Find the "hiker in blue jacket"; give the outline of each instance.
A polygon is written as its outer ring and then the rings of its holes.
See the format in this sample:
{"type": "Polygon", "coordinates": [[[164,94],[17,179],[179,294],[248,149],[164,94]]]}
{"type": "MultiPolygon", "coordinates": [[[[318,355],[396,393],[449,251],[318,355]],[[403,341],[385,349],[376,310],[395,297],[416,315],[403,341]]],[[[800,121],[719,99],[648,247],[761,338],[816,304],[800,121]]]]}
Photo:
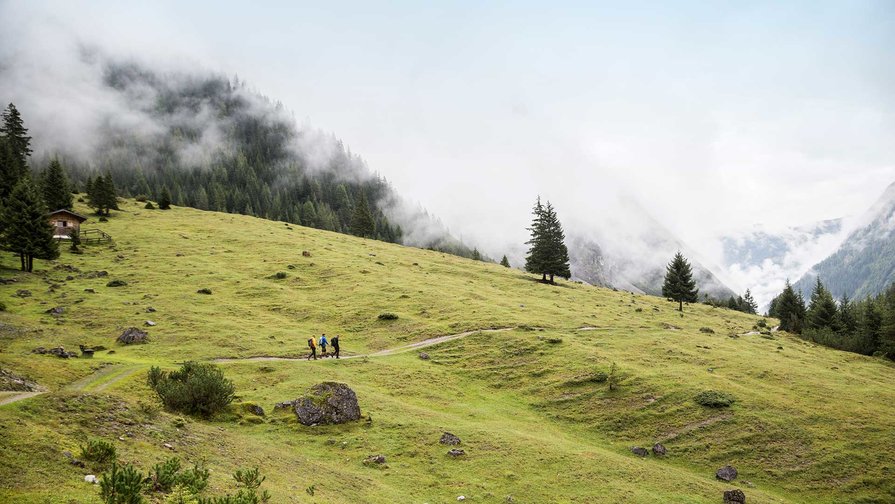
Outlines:
{"type": "Polygon", "coordinates": [[[329,342],[328,341],[325,335],[326,334],[322,334],[319,340],[319,344],[321,348],[321,353],[323,358],[327,357],[326,348],[329,342]]]}

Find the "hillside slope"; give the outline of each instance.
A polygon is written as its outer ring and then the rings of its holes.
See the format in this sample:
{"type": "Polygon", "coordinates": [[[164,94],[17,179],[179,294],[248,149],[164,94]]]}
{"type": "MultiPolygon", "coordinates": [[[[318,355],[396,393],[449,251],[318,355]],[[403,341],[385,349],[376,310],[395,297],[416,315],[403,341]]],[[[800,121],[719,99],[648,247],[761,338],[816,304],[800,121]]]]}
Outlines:
{"type": "Polygon", "coordinates": [[[892,363],[819,347],[781,333],[763,336],[751,332],[759,318],[702,305],[687,306],[682,317],[663,299],[568,283],[549,287],[518,271],[443,254],[243,216],[181,208],[151,212],[128,200],[108,223],[87,222],[113,235],[115,247],[90,246],[82,256],[68,253],[29,276],[16,272],[13,258],[3,256],[1,298],[8,310],[0,314],[0,367],[46,386],[48,392],[0,406],[0,502],[99,502],[97,488],[82,482],[88,470],[71,466],[62,455],[90,437],[107,438],[117,444],[120,457],[146,470],[171,455],[167,442],[184,461],[205,460],[211,472],[210,492],[229,490],[229,474],[239,467],[260,466],[276,502],[455,502],[460,494],[476,502],[549,502],[718,503],[725,488],[742,487],[751,503],[822,502],[892,502],[895,484],[888,475],[895,462],[895,390],[892,363]],[[235,412],[206,422],[161,411],[144,382],[150,364],[171,368],[187,359],[206,360],[237,357],[219,364],[235,383],[240,400],[262,405],[268,414],[259,421],[235,412]],[[326,380],[343,381],[356,390],[366,420],[345,426],[302,427],[291,415],[274,412],[273,403],[296,398],[310,385],[326,380]],[[429,361],[411,351],[335,361],[251,360],[245,358],[303,356],[308,336],[341,333],[345,356],[367,354],[435,337],[503,327],[504,332],[476,332],[428,347],[429,361]],[[75,348],[79,343],[109,347],[91,359],[62,359],[30,353],[37,346],[75,348]],[[708,409],[693,402],[695,393],[720,389],[738,399],[729,409],[708,409]],[[124,327],[143,326],[149,318],[149,344],[123,347],[113,342],[124,327]],[[467,456],[452,460],[437,440],[445,429],[462,437],[467,456]],[[636,458],[629,449],[662,441],[668,449],[667,457],[636,458]],[[730,462],[741,474],[732,485],[715,481],[714,470],[730,462]],[[614,364],[619,387],[612,391],[596,377],[614,364]],[[380,452],[388,458],[388,468],[366,468],[363,458],[380,452]],[[396,313],[397,321],[379,321],[382,312],[396,313]],[[125,287],[107,287],[109,280],[124,280],[125,287]],[[64,309],[57,317],[45,312],[56,306],[64,309]]]}
{"type": "Polygon", "coordinates": [[[895,183],[893,183],[864,215],[859,220],[860,224],[831,255],[812,267],[793,287],[802,290],[804,297],[809,298],[818,276],[837,298],[845,294],[852,299],[860,299],[880,293],[895,282],[895,215],[895,183]]]}

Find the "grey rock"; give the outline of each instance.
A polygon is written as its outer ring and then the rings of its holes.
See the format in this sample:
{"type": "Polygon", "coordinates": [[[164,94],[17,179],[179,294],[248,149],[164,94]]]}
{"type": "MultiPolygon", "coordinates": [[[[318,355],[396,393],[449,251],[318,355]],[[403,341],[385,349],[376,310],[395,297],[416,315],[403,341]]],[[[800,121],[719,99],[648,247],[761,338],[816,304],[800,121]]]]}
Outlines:
{"type": "Polygon", "coordinates": [[[724,491],[723,498],[724,504],[745,504],[746,500],[745,494],[739,489],[730,490],[724,491]]]}
{"type": "Polygon", "coordinates": [[[65,311],[63,307],[55,307],[45,311],[45,313],[49,314],[53,316],[58,316],[62,315],[65,311]]]}
{"type": "Polygon", "coordinates": [[[465,456],[465,451],[461,449],[453,448],[448,451],[447,454],[452,457],[456,457],[465,456]]]}
{"type": "Polygon", "coordinates": [[[340,424],[360,419],[361,414],[355,392],[345,384],[333,382],[324,382],[311,387],[306,395],[293,401],[295,413],[300,423],[308,426],[318,424],[340,424]]]}
{"type": "Polygon", "coordinates": [[[649,451],[644,448],[640,447],[633,447],[631,450],[633,454],[638,455],[636,456],[644,457],[648,456],[649,451]]]}
{"type": "Polygon", "coordinates": [[[453,434],[448,432],[444,432],[439,441],[442,444],[455,446],[460,444],[461,442],[460,438],[453,434]]]}
{"type": "Polygon", "coordinates": [[[156,324],[154,321],[150,320],[146,320],[145,323],[145,325],[151,327],[156,326],[156,324]]]}
{"type": "Polygon", "coordinates": [[[37,383],[33,382],[4,369],[0,369],[0,390],[5,391],[20,391],[29,392],[36,391],[41,389],[37,383]]]}
{"type": "Polygon", "coordinates": [[[20,289],[16,291],[15,296],[20,298],[24,298],[31,297],[32,295],[31,291],[29,290],[24,289],[20,289]]]}
{"type": "Polygon", "coordinates": [[[118,342],[125,344],[140,344],[148,342],[148,333],[139,329],[134,327],[130,327],[125,330],[117,339],[118,342]]]}
{"type": "Polygon", "coordinates": [[[660,443],[656,443],[652,448],[653,455],[662,456],[666,455],[667,451],[665,447],[660,443]]]}
{"type": "Polygon", "coordinates": [[[723,481],[730,482],[736,479],[738,474],[736,469],[729,465],[728,465],[721,468],[716,471],[716,478],[723,481]]]}
{"type": "Polygon", "coordinates": [[[96,292],[95,289],[91,288],[86,288],[85,287],[84,292],[94,294],[96,292]]]}
{"type": "Polygon", "coordinates": [[[425,352],[421,352],[419,355],[419,358],[423,360],[429,360],[430,358],[429,354],[425,352]]]}
{"type": "Polygon", "coordinates": [[[367,457],[364,461],[364,465],[381,465],[386,463],[386,456],[379,454],[373,455],[367,457]]]}
{"type": "Polygon", "coordinates": [[[146,312],[149,313],[153,313],[157,311],[154,307],[150,306],[146,308],[146,312]]]}

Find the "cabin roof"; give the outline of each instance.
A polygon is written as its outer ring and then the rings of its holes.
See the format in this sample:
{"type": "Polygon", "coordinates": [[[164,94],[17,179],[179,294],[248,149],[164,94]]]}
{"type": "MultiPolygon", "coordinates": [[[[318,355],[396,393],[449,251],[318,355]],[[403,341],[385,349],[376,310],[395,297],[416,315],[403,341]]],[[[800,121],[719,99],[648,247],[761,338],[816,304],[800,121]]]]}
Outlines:
{"type": "Polygon", "coordinates": [[[73,217],[79,221],[79,223],[85,221],[89,218],[87,217],[67,209],[59,209],[49,213],[48,216],[54,216],[60,214],[65,214],[69,215],[73,217]]]}

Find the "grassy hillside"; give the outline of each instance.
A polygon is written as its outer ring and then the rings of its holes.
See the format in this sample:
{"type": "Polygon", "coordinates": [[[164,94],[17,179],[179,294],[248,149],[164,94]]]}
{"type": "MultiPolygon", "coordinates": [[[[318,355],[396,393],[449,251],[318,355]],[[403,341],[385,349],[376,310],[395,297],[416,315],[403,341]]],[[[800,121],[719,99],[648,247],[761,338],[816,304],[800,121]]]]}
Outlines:
{"type": "Polygon", "coordinates": [[[0,367],[35,380],[50,392],[0,406],[0,502],[99,502],[97,488],[82,481],[91,470],[71,466],[61,454],[93,436],[115,442],[121,459],[146,469],[172,455],[167,442],[183,460],[207,462],[212,492],[231,490],[229,474],[239,467],[260,466],[276,502],[454,502],[462,494],[468,502],[551,502],[718,503],[723,490],[742,487],[751,503],[895,502],[895,384],[892,363],[822,348],[783,334],[748,334],[760,318],[701,305],[687,307],[682,317],[663,299],[567,283],[549,287],[518,271],[441,254],[248,217],[178,208],[154,212],[128,200],[108,223],[88,222],[115,237],[115,247],[91,246],[82,256],[64,252],[58,262],[38,264],[34,275],[17,273],[15,257],[2,257],[2,277],[18,280],[0,287],[7,311],[0,314],[0,367]],[[164,412],[144,382],[150,364],[170,368],[187,359],[207,360],[237,357],[219,364],[235,383],[240,401],[260,404],[268,414],[261,421],[236,411],[207,421],[164,412]],[[297,398],[309,386],[324,380],[342,381],[356,390],[365,419],[349,426],[303,427],[290,414],[274,412],[273,403],[297,398]],[[494,328],[427,347],[428,361],[409,350],[338,361],[249,360],[261,356],[303,356],[308,336],[341,334],[344,355],[371,354],[435,337],[494,328]],[[107,346],[92,359],[62,359],[30,353],[37,346],[77,349],[78,343],[107,346]],[[154,320],[148,345],[118,346],[114,339],[125,327],[140,326],[154,320]],[[719,390],[737,397],[730,409],[709,409],[692,400],[703,390],[719,390]],[[437,440],[445,429],[461,436],[467,456],[454,460],[437,440]],[[629,449],[662,441],[668,449],[667,457],[638,458],[629,449]],[[729,462],[741,472],[733,485],[715,481],[714,470],[729,462]],[[388,468],[367,468],[362,460],[373,453],[387,456],[388,468]],[[617,390],[596,378],[615,363],[617,390]],[[397,321],[378,320],[383,312],[397,313],[397,321]],[[55,306],[65,308],[60,317],[44,313],[55,306]],[[107,287],[109,280],[124,280],[127,286],[107,287]],[[15,296],[25,288],[31,297],[15,296]]]}

